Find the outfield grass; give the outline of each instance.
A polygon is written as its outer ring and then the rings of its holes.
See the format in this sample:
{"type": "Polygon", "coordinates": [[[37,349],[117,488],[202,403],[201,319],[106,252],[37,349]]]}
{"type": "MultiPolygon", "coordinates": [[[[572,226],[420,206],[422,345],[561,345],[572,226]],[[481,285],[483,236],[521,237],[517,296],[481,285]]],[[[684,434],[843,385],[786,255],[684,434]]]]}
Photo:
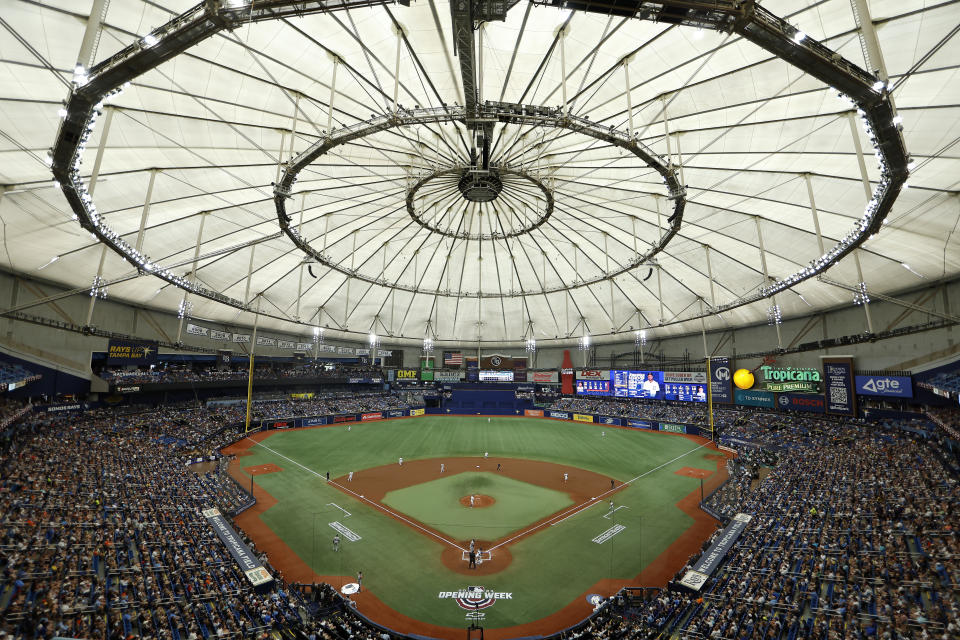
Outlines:
{"type": "Polygon", "coordinates": [[[387,493],[381,502],[457,540],[466,540],[476,537],[487,540],[495,540],[517,531],[574,503],[565,493],[544,488],[491,472],[465,472],[387,493]],[[481,508],[460,505],[460,498],[470,494],[483,494],[496,497],[493,506],[481,508]]]}
{"type": "Polygon", "coordinates": [[[629,579],[635,576],[693,522],[674,503],[699,487],[698,480],[673,473],[684,466],[714,470],[717,464],[704,456],[710,453],[687,438],[639,430],[629,430],[541,419],[462,417],[427,417],[397,420],[340,426],[276,433],[250,450],[253,455],[243,458],[243,467],[274,462],[285,470],[260,476],[255,481],[280,501],[261,516],[264,522],[321,575],[353,575],[363,569],[364,583],[387,605],[415,619],[444,626],[463,627],[466,613],[451,600],[438,600],[438,592],[456,590],[475,583],[469,577],[447,570],[440,561],[441,544],[326,484],[323,476],[328,470],[332,477],[406,459],[491,455],[542,460],[584,468],[624,482],[644,475],[615,497],[624,508],[605,519],[606,506],[596,506],[510,546],[514,561],[504,571],[481,580],[484,588],[514,593],[513,598],[486,609],[486,628],[509,626],[539,619],[559,610],[599,580],[607,578],[629,579]],[[338,554],[329,549],[335,520],[363,537],[358,542],[344,542],[338,554]],[[627,528],[601,545],[591,540],[617,523],[627,528]],[[343,507],[352,514],[347,518],[338,507],[343,507]]]}

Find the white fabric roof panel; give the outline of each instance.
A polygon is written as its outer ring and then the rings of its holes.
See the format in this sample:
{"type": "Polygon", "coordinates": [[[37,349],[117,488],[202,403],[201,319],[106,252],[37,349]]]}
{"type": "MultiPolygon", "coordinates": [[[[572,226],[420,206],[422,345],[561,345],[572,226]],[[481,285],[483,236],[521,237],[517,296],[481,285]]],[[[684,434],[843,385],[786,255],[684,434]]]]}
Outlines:
{"type": "MultiPolygon", "coordinates": [[[[760,220],[769,275],[784,278],[819,255],[804,175],[809,174],[826,249],[848,232],[866,202],[846,110],[832,89],[737,36],[577,12],[571,17],[565,42],[567,95],[574,113],[626,130],[628,117],[623,57],[628,54],[634,127],[646,145],[667,158],[663,108],[671,135],[669,153],[689,191],[683,226],[656,262],[604,280],[658,240],[672,210],[659,177],[637,158],[580,135],[499,124],[492,159],[537,169],[556,200],[552,218],[517,238],[490,237],[520,228],[543,213],[543,194],[521,178],[505,177],[504,192],[492,203],[466,203],[455,188],[456,177],[436,178],[419,190],[416,211],[434,230],[413,221],[404,206],[407,190],[422,172],[464,161],[466,132],[461,125],[422,125],[380,132],[336,148],[302,172],[288,210],[312,246],[361,280],[309,262],[279,231],[272,194],[280,163],[305,149],[326,130],[335,54],[339,56],[333,126],[357,123],[391,108],[397,39],[391,16],[403,25],[408,43],[400,47],[399,102],[407,107],[462,103],[459,62],[453,54],[449,5],[436,2],[439,32],[428,2],[415,0],[409,8],[396,5],[250,25],[208,39],[139,78],[115,102],[94,199],[109,225],[133,245],[137,237],[151,170],[158,169],[142,246],[152,259],[180,274],[190,273],[200,219],[206,212],[197,276],[207,287],[242,300],[254,243],[250,296],[264,294],[262,327],[306,333],[297,320],[419,340],[430,320],[439,340],[518,341],[531,319],[538,340],[582,334],[581,317],[594,335],[660,324],[660,279],[665,335],[698,330],[700,305],[731,303],[764,285],[755,218],[760,220]]],[[[76,222],[43,161],[56,136],[59,109],[79,51],[91,2],[9,0],[3,20],[44,58],[41,62],[6,29],[0,29],[0,178],[7,187],[0,204],[6,235],[4,267],[49,278],[71,288],[91,285],[101,250],[76,222]]],[[[960,126],[959,43],[952,39],[904,80],[900,79],[956,24],[957,8],[910,0],[871,2],[877,32],[903,118],[905,142],[918,167],[880,234],[860,251],[868,290],[890,292],[960,272],[956,240],[960,126]]],[[[522,28],[526,4],[519,4],[504,21],[487,24],[483,33],[481,98],[557,106],[562,102],[560,48],[550,49],[569,12],[534,6],[522,28]]],[[[864,61],[848,1],[763,3],[858,64],[864,61]]],[[[194,3],[112,0],[95,60],[102,60],[194,3]]],[[[851,292],[814,280],[776,298],[786,317],[853,302],[851,292]]],[[[110,287],[110,296],[175,311],[183,293],[147,274],[110,287]]],[[[763,301],[710,318],[710,327],[763,321],[771,301],[763,301]]],[[[211,321],[235,322],[237,310],[194,296],[192,315],[211,321]]],[[[90,175],[105,126],[102,117],[88,145],[80,173],[90,175]]],[[[858,276],[849,257],[829,271],[828,278],[853,286],[858,276]]],[[[105,262],[105,280],[132,275],[131,266],[112,254],[105,262]]],[[[869,178],[880,178],[868,139],[859,132],[869,178]]]]}

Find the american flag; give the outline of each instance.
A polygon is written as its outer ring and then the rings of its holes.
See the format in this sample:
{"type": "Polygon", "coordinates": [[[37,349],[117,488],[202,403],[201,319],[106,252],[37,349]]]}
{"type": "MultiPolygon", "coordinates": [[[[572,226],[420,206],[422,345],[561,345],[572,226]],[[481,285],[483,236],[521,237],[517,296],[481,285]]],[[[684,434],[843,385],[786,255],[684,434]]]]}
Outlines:
{"type": "Polygon", "coordinates": [[[444,352],[444,356],[443,363],[446,366],[463,366],[463,357],[462,352],[444,352]]]}

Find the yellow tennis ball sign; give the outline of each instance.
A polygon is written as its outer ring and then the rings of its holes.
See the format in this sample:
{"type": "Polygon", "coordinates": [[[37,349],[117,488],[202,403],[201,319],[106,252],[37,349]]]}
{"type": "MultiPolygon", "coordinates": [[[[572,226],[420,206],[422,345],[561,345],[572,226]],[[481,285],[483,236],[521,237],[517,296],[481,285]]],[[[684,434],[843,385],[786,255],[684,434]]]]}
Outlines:
{"type": "Polygon", "coordinates": [[[734,383],[739,389],[746,390],[750,389],[754,384],[755,379],[753,373],[747,369],[739,369],[734,374],[733,379],[734,383]]]}

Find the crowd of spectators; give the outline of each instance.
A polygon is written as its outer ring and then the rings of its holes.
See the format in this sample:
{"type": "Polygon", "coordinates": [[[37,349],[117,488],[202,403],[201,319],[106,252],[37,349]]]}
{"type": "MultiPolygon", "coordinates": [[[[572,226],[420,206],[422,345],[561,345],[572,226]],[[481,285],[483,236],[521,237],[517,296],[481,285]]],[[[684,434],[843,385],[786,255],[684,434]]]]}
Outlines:
{"type": "Polygon", "coordinates": [[[10,363],[0,363],[0,386],[6,387],[8,385],[23,382],[27,382],[39,379],[41,376],[35,374],[21,365],[10,363]]]}
{"type": "MultiPolygon", "coordinates": [[[[239,365],[224,369],[215,367],[190,364],[166,363],[149,368],[104,368],[97,373],[103,379],[116,384],[169,384],[191,382],[210,382],[240,380],[247,380],[249,371],[246,365],[239,365]]],[[[378,367],[364,365],[321,363],[283,363],[255,365],[254,372],[254,380],[312,379],[317,378],[329,379],[346,378],[383,378],[383,371],[378,367]]]]}
{"type": "Polygon", "coordinates": [[[29,412],[32,407],[28,402],[22,400],[0,396],[0,430],[4,429],[16,420],[29,412]]]}
{"type": "MultiPolygon", "coordinates": [[[[589,621],[561,637],[653,640],[662,637],[744,640],[898,640],[902,639],[951,640],[960,636],[960,483],[941,455],[945,440],[921,422],[888,420],[872,422],[722,409],[722,438],[739,450],[728,481],[706,504],[725,521],[739,512],[754,518],[698,594],[677,586],[609,599],[589,621]]],[[[216,466],[205,473],[190,472],[182,463],[184,454],[200,447],[215,449],[237,436],[233,426],[245,411],[243,406],[204,408],[167,406],[144,412],[99,410],[73,416],[30,416],[17,422],[13,439],[0,455],[0,631],[16,638],[70,637],[196,639],[217,636],[252,637],[285,628],[307,637],[381,640],[392,635],[366,624],[331,587],[316,585],[312,599],[278,581],[268,593],[255,593],[200,512],[213,505],[230,514],[250,503],[250,496],[216,466]]],[[[256,415],[375,411],[423,402],[412,394],[320,397],[256,404],[256,415]]],[[[681,421],[672,406],[632,400],[572,398],[554,404],[563,410],[681,421]]]]}

